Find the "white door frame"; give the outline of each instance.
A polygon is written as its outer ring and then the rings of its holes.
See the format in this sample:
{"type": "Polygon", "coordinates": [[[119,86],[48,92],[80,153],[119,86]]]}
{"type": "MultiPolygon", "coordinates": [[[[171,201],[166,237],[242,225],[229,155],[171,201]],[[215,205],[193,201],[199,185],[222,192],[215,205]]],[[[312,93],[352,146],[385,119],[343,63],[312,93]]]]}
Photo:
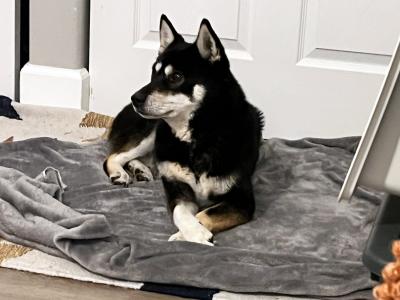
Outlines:
{"type": "Polygon", "coordinates": [[[19,79],[20,57],[20,0],[2,0],[0,3],[0,79],[0,94],[9,97],[14,100],[19,100],[19,79]]]}

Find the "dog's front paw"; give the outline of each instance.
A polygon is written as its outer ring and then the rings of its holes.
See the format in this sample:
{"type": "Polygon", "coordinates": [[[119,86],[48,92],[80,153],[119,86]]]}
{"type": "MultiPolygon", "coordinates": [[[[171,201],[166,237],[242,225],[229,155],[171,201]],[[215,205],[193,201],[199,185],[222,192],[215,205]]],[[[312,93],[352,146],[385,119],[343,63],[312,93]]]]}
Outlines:
{"type": "Polygon", "coordinates": [[[179,230],[178,232],[177,232],[169,237],[168,241],[185,241],[185,239],[183,235],[179,230]]]}
{"type": "Polygon", "coordinates": [[[150,169],[145,165],[141,162],[137,160],[132,160],[127,164],[127,168],[132,175],[136,181],[150,181],[154,180],[153,176],[150,169]]]}
{"type": "Polygon", "coordinates": [[[211,246],[215,246],[214,245],[211,241],[213,237],[213,235],[209,230],[199,223],[197,223],[194,227],[180,231],[182,236],[183,236],[184,240],[191,242],[203,244],[211,246]]]}
{"type": "Polygon", "coordinates": [[[116,185],[121,185],[128,186],[131,182],[131,178],[128,173],[127,173],[124,171],[118,171],[116,172],[109,175],[111,176],[109,176],[112,183],[116,185]]]}
{"type": "Polygon", "coordinates": [[[152,174],[150,173],[152,172],[144,172],[144,171],[139,169],[135,169],[134,173],[134,177],[136,180],[137,181],[153,181],[154,179],[152,174]]]}
{"type": "Polygon", "coordinates": [[[214,246],[214,244],[209,240],[211,240],[213,236],[211,232],[209,232],[206,228],[206,231],[191,236],[190,238],[186,239],[182,233],[183,232],[179,231],[169,237],[168,241],[170,242],[175,241],[186,241],[198,243],[210,246],[214,246]]]}
{"type": "Polygon", "coordinates": [[[187,240],[192,242],[199,243],[211,246],[215,246],[214,245],[211,241],[213,237],[213,234],[207,229],[203,226],[200,227],[188,237],[187,236],[187,240]]]}

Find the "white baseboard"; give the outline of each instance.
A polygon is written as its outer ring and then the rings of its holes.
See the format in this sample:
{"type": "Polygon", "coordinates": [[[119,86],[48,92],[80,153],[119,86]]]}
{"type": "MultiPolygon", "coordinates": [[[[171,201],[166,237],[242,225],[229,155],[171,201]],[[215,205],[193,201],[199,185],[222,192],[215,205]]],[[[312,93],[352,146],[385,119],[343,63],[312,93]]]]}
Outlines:
{"type": "Polygon", "coordinates": [[[90,88],[89,73],[85,68],[79,69],[69,69],[36,65],[28,63],[22,68],[20,75],[20,102],[24,104],[28,104],[48,106],[72,108],[88,110],[89,106],[89,94],[90,88]]]}

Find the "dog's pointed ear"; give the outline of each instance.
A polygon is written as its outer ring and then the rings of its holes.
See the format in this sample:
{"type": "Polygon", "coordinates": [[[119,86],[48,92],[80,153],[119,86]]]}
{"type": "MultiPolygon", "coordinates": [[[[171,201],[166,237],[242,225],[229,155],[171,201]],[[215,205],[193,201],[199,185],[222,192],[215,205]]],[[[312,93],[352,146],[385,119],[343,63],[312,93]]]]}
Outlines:
{"type": "Polygon", "coordinates": [[[217,61],[225,60],[226,58],[225,51],[222,44],[220,40],[215,33],[211,26],[209,21],[207,19],[203,19],[200,26],[199,32],[197,38],[195,42],[197,47],[200,54],[204,59],[208,60],[213,63],[217,61]]]}
{"type": "Polygon", "coordinates": [[[160,54],[165,51],[166,48],[175,41],[183,41],[183,37],[179,34],[176,31],[172,24],[167,17],[163,14],[162,13],[160,20],[160,27],[159,31],[160,35],[160,43],[159,54],[160,54]]]}

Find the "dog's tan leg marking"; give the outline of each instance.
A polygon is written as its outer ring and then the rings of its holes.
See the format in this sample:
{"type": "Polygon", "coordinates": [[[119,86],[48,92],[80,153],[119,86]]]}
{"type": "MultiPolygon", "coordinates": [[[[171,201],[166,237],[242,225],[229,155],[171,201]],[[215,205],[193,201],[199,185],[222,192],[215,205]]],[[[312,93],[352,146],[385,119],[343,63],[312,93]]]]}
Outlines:
{"type": "Polygon", "coordinates": [[[196,214],[196,218],[198,219],[201,224],[214,234],[231,228],[245,223],[250,220],[240,213],[240,212],[233,209],[230,209],[226,211],[220,211],[212,212],[212,208],[216,208],[221,206],[221,202],[200,212],[196,214]]]}

